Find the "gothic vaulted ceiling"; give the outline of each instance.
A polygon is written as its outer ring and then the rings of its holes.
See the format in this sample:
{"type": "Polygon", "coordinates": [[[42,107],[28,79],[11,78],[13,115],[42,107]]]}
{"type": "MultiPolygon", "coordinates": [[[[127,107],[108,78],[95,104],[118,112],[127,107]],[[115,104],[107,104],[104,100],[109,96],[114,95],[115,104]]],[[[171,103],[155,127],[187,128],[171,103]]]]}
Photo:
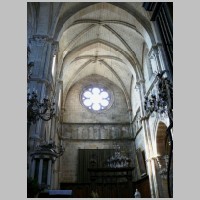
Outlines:
{"type": "Polygon", "coordinates": [[[78,81],[87,76],[95,74],[105,77],[122,89],[128,101],[129,101],[131,88],[131,82],[136,80],[142,77],[143,54],[145,46],[149,49],[153,41],[151,37],[151,29],[148,23],[148,18],[143,10],[142,3],[138,2],[132,3],[89,3],[82,3],[82,8],[79,3],[72,2],[70,3],[63,3],[61,8],[57,26],[56,29],[56,38],[59,43],[58,65],[59,69],[59,78],[63,80],[63,84],[64,96],[66,96],[71,86],[72,86],[78,81]]]}

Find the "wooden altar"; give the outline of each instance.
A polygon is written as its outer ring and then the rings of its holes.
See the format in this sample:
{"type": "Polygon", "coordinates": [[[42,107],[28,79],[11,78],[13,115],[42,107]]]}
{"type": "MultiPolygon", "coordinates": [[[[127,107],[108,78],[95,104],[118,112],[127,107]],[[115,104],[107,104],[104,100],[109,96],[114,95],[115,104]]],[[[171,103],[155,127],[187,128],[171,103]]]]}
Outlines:
{"type": "Polygon", "coordinates": [[[133,197],[133,192],[132,179],[132,173],[133,167],[124,167],[122,168],[88,168],[88,170],[90,177],[90,189],[91,193],[92,191],[98,194],[99,198],[129,198],[133,197]]]}

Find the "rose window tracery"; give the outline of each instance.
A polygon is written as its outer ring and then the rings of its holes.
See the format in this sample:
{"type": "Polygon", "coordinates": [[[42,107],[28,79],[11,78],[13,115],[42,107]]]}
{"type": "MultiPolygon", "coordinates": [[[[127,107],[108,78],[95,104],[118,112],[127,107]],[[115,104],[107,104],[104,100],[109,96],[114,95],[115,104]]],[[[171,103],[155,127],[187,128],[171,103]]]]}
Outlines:
{"type": "Polygon", "coordinates": [[[105,91],[107,90],[101,87],[89,87],[82,93],[82,97],[81,97],[83,105],[87,107],[89,110],[98,111],[104,110],[107,109],[111,102],[111,97],[109,93],[109,92],[105,91]]]}

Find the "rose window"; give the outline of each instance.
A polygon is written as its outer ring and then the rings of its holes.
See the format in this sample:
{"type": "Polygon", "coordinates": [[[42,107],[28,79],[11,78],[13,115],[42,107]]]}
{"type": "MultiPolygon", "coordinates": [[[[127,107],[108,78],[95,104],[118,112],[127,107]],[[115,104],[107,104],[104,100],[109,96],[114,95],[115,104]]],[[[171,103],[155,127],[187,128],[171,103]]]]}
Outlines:
{"type": "Polygon", "coordinates": [[[96,111],[105,110],[110,105],[110,101],[111,99],[110,95],[104,88],[96,87],[91,87],[87,89],[82,93],[82,101],[85,107],[86,106],[88,109],[96,111]]]}

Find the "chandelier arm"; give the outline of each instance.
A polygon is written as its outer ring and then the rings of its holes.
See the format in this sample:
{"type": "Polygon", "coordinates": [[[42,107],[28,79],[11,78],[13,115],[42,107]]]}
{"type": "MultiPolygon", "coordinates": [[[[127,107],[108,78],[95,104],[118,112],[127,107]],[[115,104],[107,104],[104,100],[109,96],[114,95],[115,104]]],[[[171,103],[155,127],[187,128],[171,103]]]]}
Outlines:
{"type": "Polygon", "coordinates": [[[35,122],[37,121],[39,116],[38,115],[39,110],[40,108],[39,103],[36,98],[36,96],[32,96],[32,98],[27,100],[27,105],[28,103],[27,110],[27,117],[29,122],[37,123],[35,122]]]}
{"type": "Polygon", "coordinates": [[[39,116],[42,120],[46,121],[50,121],[48,120],[52,119],[52,117],[56,114],[52,113],[53,114],[49,114],[51,115],[47,118],[43,117],[43,115],[39,114],[39,116]]]}
{"type": "Polygon", "coordinates": [[[40,113],[38,114],[42,115],[45,114],[48,110],[48,108],[45,108],[44,111],[43,111],[40,113]]]}

